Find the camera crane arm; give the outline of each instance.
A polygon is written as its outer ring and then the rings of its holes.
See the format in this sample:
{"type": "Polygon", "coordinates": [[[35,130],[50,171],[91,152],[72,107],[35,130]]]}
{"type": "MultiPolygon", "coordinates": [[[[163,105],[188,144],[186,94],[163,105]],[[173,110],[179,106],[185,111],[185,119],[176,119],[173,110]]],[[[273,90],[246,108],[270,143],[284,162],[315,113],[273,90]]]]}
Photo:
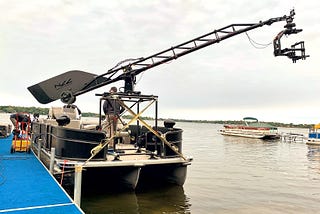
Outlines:
{"type": "Polygon", "coordinates": [[[133,62],[123,66],[117,66],[109,70],[105,73],[101,75],[92,74],[81,71],[70,71],[37,84],[29,87],[28,89],[39,102],[45,104],[55,100],[60,99],[65,103],[71,103],[75,102],[75,97],[106,85],[122,80],[125,82],[124,89],[124,93],[135,93],[134,88],[136,81],[136,76],[142,72],[193,52],[251,30],[267,25],[271,25],[276,22],[286,21],[285,30],[281,31],[274,40],[274,56],[287,56],[294,62],[297,60],[306,58],[304,45],[303,41],[295,44],[289,49],[281,49],[280,40],[283,35],[297,34],[303,30],[293,28],[296,26],[293,21],[295,13],[293,9],[288,16],[286,15],[275,18],[271,18],[265,21],[261,21],[257,23],[241,24],[232,24],[190,40],[147,57],[131,60],[133,62]],[[295,52],[301,52],[301,56],[296,56],[295,52]],[[294,47],[301,44],[301,48],[296,48],[294,47]],[[53,88],[47,85],[54,85],[55,87],[53,88]],[[81,78],[77,77],[81,74],[81,78]],[[58,90],[56,87],[58,85],[58,90]]]}
{"type": "MultiPolygon", "coordinates": [[[[125,92],[134,92],[135,78],[140,73],[152,68],[183,56],[198,50],[214,44],[232,37],[263,26],[266,25],[270,25],[276,22],[286,21],[285,30],[281,31],[280,33],[288,35],[292,34],[296,34],[302,31],[301,29],[294,29],[295,25],[293,21],[295,13],[293,9],[288,16],[284,15],[283,17],[271,18],[265,21],[261,21],[257,23],[243,24],[231,24],[227,26],[203,35],[178,45],[172,47],[160,52],[144,58],[141,58],[132,63],[115,69],[111,69],[105,74],[100,76],[111,74],[111,77],[120,71],[124,72],[117,77],[99,85],[96,88],[121,80],[125,80],[125,92]]],[[[304,42],[295,43],[294,47],[299,44],[304,45],[298,49],[294,48],[281,50],[280,40],[282,35],[280,37],[276,37],[274,41],[278,46],[274,45],[274,56],[287,56],[294,62],[299,59],[306,59],[305,53],[304,42]],[[301,56],[299,57],[294,54],[297,51],[301,51],[301,56]]]]}

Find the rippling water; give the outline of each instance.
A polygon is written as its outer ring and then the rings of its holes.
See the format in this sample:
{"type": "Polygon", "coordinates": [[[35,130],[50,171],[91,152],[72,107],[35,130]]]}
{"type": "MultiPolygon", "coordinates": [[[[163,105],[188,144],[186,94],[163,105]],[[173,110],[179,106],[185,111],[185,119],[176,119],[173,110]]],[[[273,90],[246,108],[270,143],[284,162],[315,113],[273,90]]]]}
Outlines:
{"type": "MultiPolygon", "coordinates": [[[[223,136],[216,132],[223,126],[214,124],[184,123],[177,123],[177,127],[184,129],[183,138],[184,142],[183,147],[185,156],[193,156],[194,160],[188,168],[188,175],[184,187],[170,186],[151,189],[141,188],[133,192],[108,192],[104,195],[96,196],[86,196],[82,198],[81,206],[86,213],[137,213],[141,214],[158,213],[242,213],[320,213],[320,146],[308,146],[302,142],[291,143],[278,141],[269,141],[223,136]]],[[[292,132],[306,134],[307,130],[303,129],[280,129],[284,132],[292,132]]],[[[100,184],[104,186],[113,184],[100,184]]]]}

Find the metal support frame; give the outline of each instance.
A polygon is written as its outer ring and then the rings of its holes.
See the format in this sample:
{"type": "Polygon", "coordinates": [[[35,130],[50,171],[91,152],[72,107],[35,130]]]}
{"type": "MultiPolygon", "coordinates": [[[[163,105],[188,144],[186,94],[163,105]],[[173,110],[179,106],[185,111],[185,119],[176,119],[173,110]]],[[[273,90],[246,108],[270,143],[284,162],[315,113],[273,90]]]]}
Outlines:
{"type": "MultiPolygon", "coordinates": [[[[157,96],[149,95],[151,96],[145,96],[139,95],[140,101],[150,101],[139,113],[135,114],[133,118],[118,131],[119,133],[126,130],[132,123],[138,120],[141,121],[139,118],[153,103],[157,101],[157,96]]],[[[91,155],[83,164],[83,166],[88,162],[106,146],[116,137],[117,137],[117,133],[111,137],[107,138],[97,146],[92,149],[91,151],[91,155]]],[[[108,98],[107,96],[110,96],[109,92],[104,94],[95,94],[98,96],[103,96],[100,100],[100,107],[101,105],[101,101],[108,98]]],[[[117,94],[112,96],[112,99],[116,99],[117,103],[118,101],[121,106],[121,102],[122,102],[119,96],[117,96],[121,94],[117,94]]],[[[122,94],[120,95],[124,96],[130,100],[137,96],[122,94]]],[[[101,116],[100,114],[100,118],[101,120],[101,116]]],[[[125,106],[128,108],[130,107],[125,106]]]]}
{"type": "Polygon", "coordinates": [[[173,151],[183,159],[186,160],[186,158],[180,153],[176,147],[166,140],[166,138],[158,133],[157,130],[154,129],[147,123],[142,119],[140,117],[136,117],[137,115],[138,114],[133,111],[127,106],[125,104],[122,100],[118,100],[121,105],[122,106],[132,115],[139,121],[151,132],[157,137],[173,151]]]}
{"type": "MultiPolygon", "coordinates": [[[[138,125],[140,121],[150,132],[152,132],[156,136],[173,151],[179,156],[186,161],[186,158],[180,153],[176,147],[169,142],[161,135],[157,131],[157,123],[156,121],[155,128],[152,127],[141,118],[141,116],[151,105],[155,103],[155,111],[156,115],[155,116],[157,122],[158,105],[157,103],[158,101],[158,97],[153,95],[137,95],[121,93],[112,94],[112,96],[108,93],[103,94],[95,94],[98,96],[103,96],[100,100],[100,110],[102,105],[102,101],[106,99],[113,99],[117,102],[128,112],[134,117],[111,137],[106,139],[97,146],[91,150],[91,157],[84,162],[83,166],[89,161],[114,139],[114,138],[118,136],[120,132],[125,131],[133,122],[137,122],[138,125]],[[140,103],[144,102],[148,100],[148,104],[140,111],[140,103]],[[124,102],[134,102],[133,106],[127,106],[124,102]],[[137,112],[134,112],[132,109],[134,105],[137,105],[137,112]]],[[[100,121],[102,116],[100,115],[100,121]]],[[[99,112],[101,113],[101,109],[99,112]]],[[[101,120],[100,123],[101,126],[101,120]]]]}

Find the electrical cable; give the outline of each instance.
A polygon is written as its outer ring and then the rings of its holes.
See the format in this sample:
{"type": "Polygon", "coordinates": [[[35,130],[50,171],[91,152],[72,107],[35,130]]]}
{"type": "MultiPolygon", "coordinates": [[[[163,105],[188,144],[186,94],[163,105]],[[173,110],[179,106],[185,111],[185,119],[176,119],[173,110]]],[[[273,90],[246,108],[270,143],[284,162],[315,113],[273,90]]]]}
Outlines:
{"type": "Polygon", "coordinates": [[[250,37],[246,31],[245,33],[248,39],[252,46],[258,49],[262,49],[266,48],[270,45],[273,43],[271,42],[267,44],[264,44],[256,42],[252,39],[250,37]]]}
{"type": "Polygon", "coordinates": [[[113,68],[109,69],[108,73],[106,74],[109,74],[115,71],[113,70],[115,69],[121,65],[122,64],[126,62],[134,61],[141,60],[144,58],[142,57],[138,58],[129,58],[121,61],[116,64],[113,68]]]}

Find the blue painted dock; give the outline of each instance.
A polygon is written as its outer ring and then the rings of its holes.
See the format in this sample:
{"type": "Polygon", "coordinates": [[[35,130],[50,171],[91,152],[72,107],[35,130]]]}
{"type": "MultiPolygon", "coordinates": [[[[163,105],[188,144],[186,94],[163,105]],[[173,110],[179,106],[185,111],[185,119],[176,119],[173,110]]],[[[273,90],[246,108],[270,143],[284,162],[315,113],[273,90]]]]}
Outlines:
{"type": "Polygon", "coordinates": [[[29,154],[24,152],[22,153],[17,152],[11,154],[10,149],[12,141],[12,135],[7,138],[0,138],[0,213],[18,213],[20,214],[31,213],[35,214],[40,213],[66,213],[71,214],[84,213],[72,200],[35,156],[32,152],[29,154]]]}

